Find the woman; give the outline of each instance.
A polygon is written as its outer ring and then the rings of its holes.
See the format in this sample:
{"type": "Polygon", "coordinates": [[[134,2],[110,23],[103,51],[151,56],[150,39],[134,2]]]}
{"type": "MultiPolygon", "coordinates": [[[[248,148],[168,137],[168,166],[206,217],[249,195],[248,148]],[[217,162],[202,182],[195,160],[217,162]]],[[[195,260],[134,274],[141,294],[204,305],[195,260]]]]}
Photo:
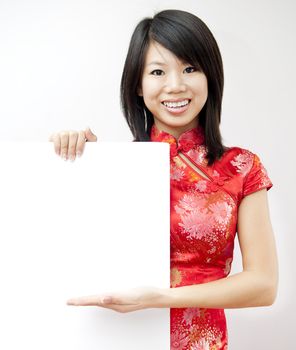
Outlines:
{"type": "MultiPolygon", "coordinates": [[[[121,99],[124,116],[136,141],[168,142],[170,146],[171,172],[171,283],[170,289],[146,288],[136,288],[123,294],[76,298],[68,301],[68,305],[93,305],[110,308],[120,312],[128,312],[150,307],[170,307],[171,323],[171,349],[195,350],[200,349],[227,349],[228,343],[226,319],[223,309],[273,305],[277,294],[278,272],[276,251],[272,228],[269,217],[267,191],[273,186],[258,156],[250,151],[239,147],[225,147],[222,143],[219,127],[223,89],[223,66],[218,46],[208,27],[196,16],[187,12],[175,10],[167,10],[158,13],[152,18],[145,18],[137,25],[132,36],[121,80],[121,99]],[[237,232],[243,259],[243,272],[228,277],[233,257],[234,239],[237,232]]],[[[54,143],[56,154],[74,160],[76,155],[81,155],[86,141],[96,141],[96,136],[88,129],[80,132],[63,132],[52,135],[50,139],[54,143]]]]}

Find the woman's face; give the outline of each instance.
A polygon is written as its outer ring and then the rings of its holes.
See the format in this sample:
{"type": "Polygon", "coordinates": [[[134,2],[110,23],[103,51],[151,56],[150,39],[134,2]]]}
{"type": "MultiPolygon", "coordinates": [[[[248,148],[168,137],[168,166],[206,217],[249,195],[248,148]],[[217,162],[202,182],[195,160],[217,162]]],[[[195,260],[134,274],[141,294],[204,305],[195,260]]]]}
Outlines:
{"type": "Polygon", "coordinates": [[[189,64],[181,61],[171,52],[153,40],[149,45],[147,53],[145,58],[143,74],[140,88],[138,94],[143,97],[145,105],[153,115],[155,124],[158,129],[169,133],[178,138],[181,133],[198,125],[198,115],[206,102],[208,94],[207,79],[204,73],[197,70],[189,64]]]}

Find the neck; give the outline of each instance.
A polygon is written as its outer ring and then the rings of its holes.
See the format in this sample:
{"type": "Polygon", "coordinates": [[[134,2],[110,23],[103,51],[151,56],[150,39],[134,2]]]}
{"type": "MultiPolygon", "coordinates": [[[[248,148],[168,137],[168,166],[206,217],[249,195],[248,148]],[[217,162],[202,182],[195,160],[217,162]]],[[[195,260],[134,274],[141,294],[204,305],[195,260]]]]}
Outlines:
{"type": "Polygon", "coordinates": [[[161,122],[155,118],[154,117],[154,122],[158,130],[166,132],[170,134],[176,138],[177,140],[181,134],[198,126],[198,118],[196,118],[190,122],[190,123],[183,126],[179,126],[173,127],[161,122]]]}

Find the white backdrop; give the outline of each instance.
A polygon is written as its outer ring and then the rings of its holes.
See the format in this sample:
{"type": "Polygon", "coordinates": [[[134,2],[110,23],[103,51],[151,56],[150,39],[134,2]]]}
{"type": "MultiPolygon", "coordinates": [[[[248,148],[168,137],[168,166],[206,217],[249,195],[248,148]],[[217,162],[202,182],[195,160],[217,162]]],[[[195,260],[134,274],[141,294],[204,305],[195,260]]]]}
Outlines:
{"type": "MultiPolygon", "coordinates": [[[[277,300],[273,307],[226,310],[230,339],[230,349],[276,349],[292,347],[294,343],[293,315],[296,310],[294,301],[296,268],[293,260],[295,240],[292,222],[295,194],[294,183],[295,165],[294,147],[295,113],[291,106],[294,101],[296,72],[295,67],[296,57],[294,39],[296,27],[294,17],[296,6],[294,0],[239,0],[182,1],[130,0],[125,2],[113,0],[106,1],[84,0],[23,1],[0,0],[0,115],[1,121],[0,140],[12,140],[37,141],[46,140],[53,131],[64,129],[83,129],[89,125],[98,136],[99,140],[122,141],[133,139],[119,108],[119,86],[122,69],[131,34],[136,24],[144,17],[166,8],[175,8],[190,11],[202,18],[208,25],[217,39],[224,60],[225,76],[225,88],[221,127],[225,145],[245,147],[258,154],[266,167],[274,185],[269,194],[271,217],[277,243],[280,268],[280,282],[277,300]]],[[[241,270],[241,259],[237,240],[232,274],[241,270]]]]}

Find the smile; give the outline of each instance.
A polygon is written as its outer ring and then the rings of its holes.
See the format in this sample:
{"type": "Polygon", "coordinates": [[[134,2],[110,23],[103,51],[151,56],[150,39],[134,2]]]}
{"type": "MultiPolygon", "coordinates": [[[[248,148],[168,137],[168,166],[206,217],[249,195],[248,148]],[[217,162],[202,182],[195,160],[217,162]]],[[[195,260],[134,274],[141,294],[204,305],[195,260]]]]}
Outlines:
{"type": "Polygon", "coordinates": [[[184,113],[189,107],[189,105],[191,101],[190,99],[183,99],[185,100],[180,100],[175,102],[169,101],[163,101],[162,103],[165,108],[170,114],[177,115],[184,113]]]}
{"type": "Polygon", "coordinates": [[[161,103],[167,107],[172,108],[178,108],[183,107],[189,104],[190,102],[190,100],[188,99],[184,99],[184,100],[176,102],[168,101],[164,101],[161,103]]]}

